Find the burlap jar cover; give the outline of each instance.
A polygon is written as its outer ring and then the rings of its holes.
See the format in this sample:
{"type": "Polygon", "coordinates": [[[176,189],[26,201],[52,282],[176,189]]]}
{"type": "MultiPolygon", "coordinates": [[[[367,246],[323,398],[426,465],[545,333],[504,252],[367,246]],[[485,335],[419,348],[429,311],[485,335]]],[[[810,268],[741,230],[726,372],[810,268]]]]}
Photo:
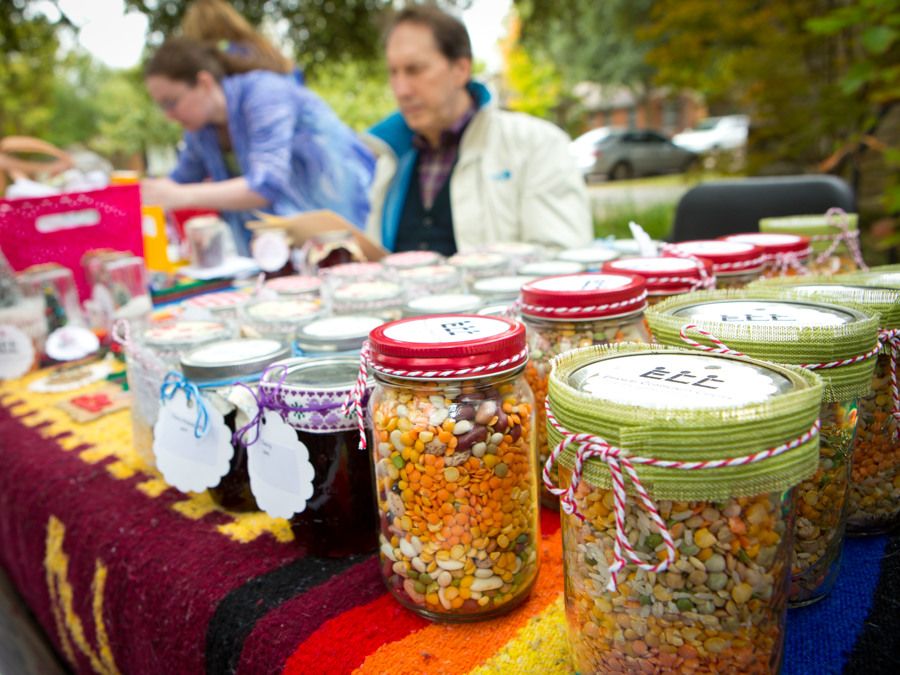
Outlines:
{"type": "Polygon", "coordinates": [[[821,411],[822,437],[819,467],[815,474],[799,486],[798,515],[795,538],[791,603],[797,605],[817,601],[828,593],[836,580],[845,526],[850,479],[850,462],[857,419],[857,400],[869,393],[879,347],[877,319],[855,309],[804,299],[780,300],[772,298],[770,291],[745,291],[697,293],[691,298],[667,300],[648,314],[648,321],[656,338],[664,344],[687,345],[706,351],[739,353],[776,362],[801,365],[820,374],[826,383],[821,411]]]}
{"type": "Polygon", "coordinates": [[[657,669],[676,671],[690,661],[712,672],[776,672],[780,658],[789,566],[788,531],[793,508],[791,487],[815,473],[818,453],[818,414],[823,388],[821,379],[806,370],[747,359],[649,345],[623,344],[581,348],[556,357],[549,384],[548,438],[560,467],[563,538],[566,561],[566,598],[574,665],[579,672],[629,672],[650,663],[657,669]]]}

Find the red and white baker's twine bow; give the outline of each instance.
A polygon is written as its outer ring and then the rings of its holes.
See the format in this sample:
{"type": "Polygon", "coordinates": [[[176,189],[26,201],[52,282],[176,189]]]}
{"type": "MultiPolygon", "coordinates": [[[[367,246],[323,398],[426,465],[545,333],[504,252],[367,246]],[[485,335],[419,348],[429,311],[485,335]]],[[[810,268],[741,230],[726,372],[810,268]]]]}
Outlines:
{"type": "Polygon", "coordinates": [[[648,286],[653,286],[665,284],[685,284],[692,290],[711,289],[715,287],[716,280],[714,276],[707,274],[703,266],[699,266],[702,271],[700,277],[660,276],[653,277],[649,276],[643,276],[648,286]]]}
{"type": "Polygon", "coordinates": [[[793,270],[800,275],[807,275],[809,271],[802,261],[807,260],[812,253],[811,246],[803,251],[781,252],[772,254],[768,257],[768,261],[772,263],[775,273],[781,275],[785,274],[793,270]]]}
{"type": "MultiPolygon", "coordinates": [[[[514,356],[484,365],[457,369],[433,370],[407,370],[378,367],[378,372],[391,376],[429,379],[434,378],[463,377],[499,372],[509,368],[513,368],[525,362],[528,356],[528,350],[527,346],[514,356]]],[[[362,401],[365,395],[368,377],[368,368],[371,364],[370,345],[367,341],[360,352],[360,365],[357,379],[353,389],[345,400],[341,408],[341,414],[345,415],[356,414],[360,436],[360,449],[364,449],[368,446],[365,435],[364,416],[362,401]]]]}
{"type": "Polygon", "coordinates": [[[884,329],[879,332],[879,343],[890,357],[889,373],[891,386],[892,406],[892,415],[895,420],[895,426],[894,435],[895,441],[900,435],[900,386],[898,386],[898,368],[900,368],[900,329],[884,329]]]}
{"type": "Polygon", "coordinates": [[[507,310],[508,315],[513,316],[521,310],[532,313],[539,312],[543,314],[550,313],[562,316],[566,316],[578,313],[606,312],[612,310],[637,308],[642,307],[648,295],[646,291],[642,291],[638,296],[617,302],[595,305],[554,307],[535,305],[523,302],[521,295],[507,310]]]}
{"type": "Polygon", "coordinates": [[[814,241],[831,241],[830,246],[817,257],[815,263],[820,265],[831,256],[842,242],[845,243],[854,261],[861,270],[868,271],[869,268],[862,256],[859,243],[859,230],[851,230],[848,215],[842,208],[832,207],[826,211],[825,218],[827,224],[837,227],[841,232],[836,235],[816,235],[810,238],[814,241]]]}
{"type": "Polygon", "coordinates": [[[705,263],[697,256],[683,251],[675,245],[671,244],[667,244],[663,246],[663,251],[674,257],[691,261],[695,264],[699,271],[701,283],[696,290],[700,288],[714,288],[716,283],[715,275],[708,274],[705,263]]]}
{"type": "Polygon", "coordinates": [[[616,592],[618,572],[630,562],[639,568],[651,572],[662,572],[675,562],[675,544],[669,531],[655,504],[643,486],[633,465],[644,465],[679,470],[699,470],[748,465],[769,459],[799,447],[816,437],[821,426],[818,419],[807,432],[794,440],[753,454],[727,459],[687,462],[641,457],[629,454],[627,450],[611,445],[601,437],[586,433],[573,433],[565,429],[556,419],[551,410],[549,396],[545,402],[547,421],[563,436],[563,440],[552,450],[543,468],[543,481],[550,492],[558,496],[564,513],[586,520],[577,505],[576,492],[583,475],[584,462],[596,457],[606,464],[610,472],[614,498],[614,513],[616,528],[614,543],[614,563],[609,567],[610,577],[607,589],[616,592]],[[648,563],[641,559],[628,540],[625,528],[627,494],[623,472],[627,475],[645,510],[656,525],[665,545],[666,558],[656,563],[648,563]],[[553,482],[550,472],[562,452],[572,445],[578,446],[568,488],[559,488],[553,482]]]}

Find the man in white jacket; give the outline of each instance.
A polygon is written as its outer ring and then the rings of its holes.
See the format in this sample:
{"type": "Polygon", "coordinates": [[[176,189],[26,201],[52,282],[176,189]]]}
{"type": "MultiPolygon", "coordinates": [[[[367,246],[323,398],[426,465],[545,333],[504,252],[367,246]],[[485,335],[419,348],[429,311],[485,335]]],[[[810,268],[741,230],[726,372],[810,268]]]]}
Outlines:
{"type": "Polygon", "coordinates": [[[462,22],[430,5],[406,8],[397,15],[387,35],[386,54],[392,88],[400,110],[374,126],[365,139],[378,158],[366,233],[392,251],[430,249],[449,255],[459,251],[474,251],[489,243],[523,241],[558,249],[588,245],[593,236],[588,196],[583,179],[568,152],[568,136],[551,123],[523,114],[500,110],[490,102],[490,94],[482,85],[471,81],[472,53],[468,34],[462,22]]]}

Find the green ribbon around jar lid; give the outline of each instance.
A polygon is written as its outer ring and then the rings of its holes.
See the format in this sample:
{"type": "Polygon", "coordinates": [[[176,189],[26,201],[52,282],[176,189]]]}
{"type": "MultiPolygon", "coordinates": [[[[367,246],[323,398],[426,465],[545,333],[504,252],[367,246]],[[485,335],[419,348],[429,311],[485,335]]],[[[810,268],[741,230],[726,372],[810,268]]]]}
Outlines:
{"type": "MultiPolygon", "coordinates": [[[[648,309],[645,316],[652,333],[660,343],[675,346],[687,346],[681,332],[686,325],[693,324],[717,338],[728,348],[751,357],[783,364],[800,365],[830,364],[836,361],[850,360],[873,352],[878,346],[879,317],[848,307],[806,299],[774,299],[769,292],[752,289],[730,289],[698,292],[670,298],[648,309]],[[783,322],[771,323],[757,323],[705,320],[695,320],[679,312],[691,306],[731,301],[783,302],[804,305],[849,316],[848,322],[832,325],[804,326],[787,325],[783,322]]],[[[824,402],[848,401],[870,393],[876,358],[864,358],[836,367],[815,369],[825,382],[824,402]]],[[[711,341],[693,332],[687,336],[707,346],[711,341]]]]}
{"type": "Polygon", "coordinates": [[[900,264],[872,267],[864,272],[857,272],[840,275],[834,278],[841,280],[852,281],[868,286],[891,288],[896,289],[900,289],[900,264]]]}
{"type": "Polygon", "coordinates": [[[867,284],[857,275],[819,275],[778,277],[754,281],[746,288],[750,290],[771,293],[773,298],[784,299],[810,300],[850,307],[871,315],[878,315],[881,328],[900,328],[900,266],[897,266],[897,289],[889,286],[880,287],[876,284],[867,284]]]}
{"type": "Polygon", "coordinates": [[[766,233],[795,234],[814,238],[811,244],[814,252],[819,253],[827,249],[833,243],[827,239],[816,240],[817,236],[837,237],[843,234],[841,223],[849,232],[856,232],[858,228],[858,213],[835,213],[833,214],[817,214],[761,218],[759,222],[759,232],[766,233]]]}
{"type": "MultiPolygon", "coordinates": [[[[761,362],[750,358],[700,354],[693,350],[629,343],[580,348],[554,358],[548,389],[550,412],[567,432],[592,434],[625,451],[629,456],[681,462],[723,460],[747,456],[799,439],[809,432],[819,415],[823,386],[821,379],[804,369],[761,362]],[[688,355],[723,363],[727,361],[759,369],[788,384],[785,390],[747,404],[725,404],[719,407],[690,407],[688,397],[675,395],[670,405],[641,405],[622,398],[620,386],[610,386],[606,392],[588,391],[573,385],[573,373],[604,360],[628,358],[632,355],[660,355],[665,358],[688,355]]],[[[786,490],[812,475],[818,466],[819,436],[814,437],[782,454],[746,465],[686,470],[636,464],[636,472],[652,499],[714,501],[786,490]]],[[[602,460],[593,457],[584,463],[583,480],[593,486],[605,489],[613,487],[608,467],[602,460]]],[[[574,467],[578,445],[568,445],[558,459],[566,470],[574,467]]],[[[555,448],[563,439],[563,434],[548,422],[548,443],[555,448]]],[[[627,489],[635,494],[629,482],[627,489]]]]}

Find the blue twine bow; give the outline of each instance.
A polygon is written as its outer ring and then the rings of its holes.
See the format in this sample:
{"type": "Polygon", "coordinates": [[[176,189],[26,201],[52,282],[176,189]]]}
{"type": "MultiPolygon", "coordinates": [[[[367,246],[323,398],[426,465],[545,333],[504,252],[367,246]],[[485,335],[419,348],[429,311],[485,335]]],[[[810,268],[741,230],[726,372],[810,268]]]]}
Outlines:
{"type": "Polygon", "coordinates": [[[160,399],[162,403],[172,400],[179,390],[184,391],[188,403],[195,401],[197,405],[197,417],[194,424],[194,437],[199,439],[205,436],[209,428],[209,413],[195,384],[185,378],[181,373],[170,371],[166,375],[160,389],[160,399]]]}

